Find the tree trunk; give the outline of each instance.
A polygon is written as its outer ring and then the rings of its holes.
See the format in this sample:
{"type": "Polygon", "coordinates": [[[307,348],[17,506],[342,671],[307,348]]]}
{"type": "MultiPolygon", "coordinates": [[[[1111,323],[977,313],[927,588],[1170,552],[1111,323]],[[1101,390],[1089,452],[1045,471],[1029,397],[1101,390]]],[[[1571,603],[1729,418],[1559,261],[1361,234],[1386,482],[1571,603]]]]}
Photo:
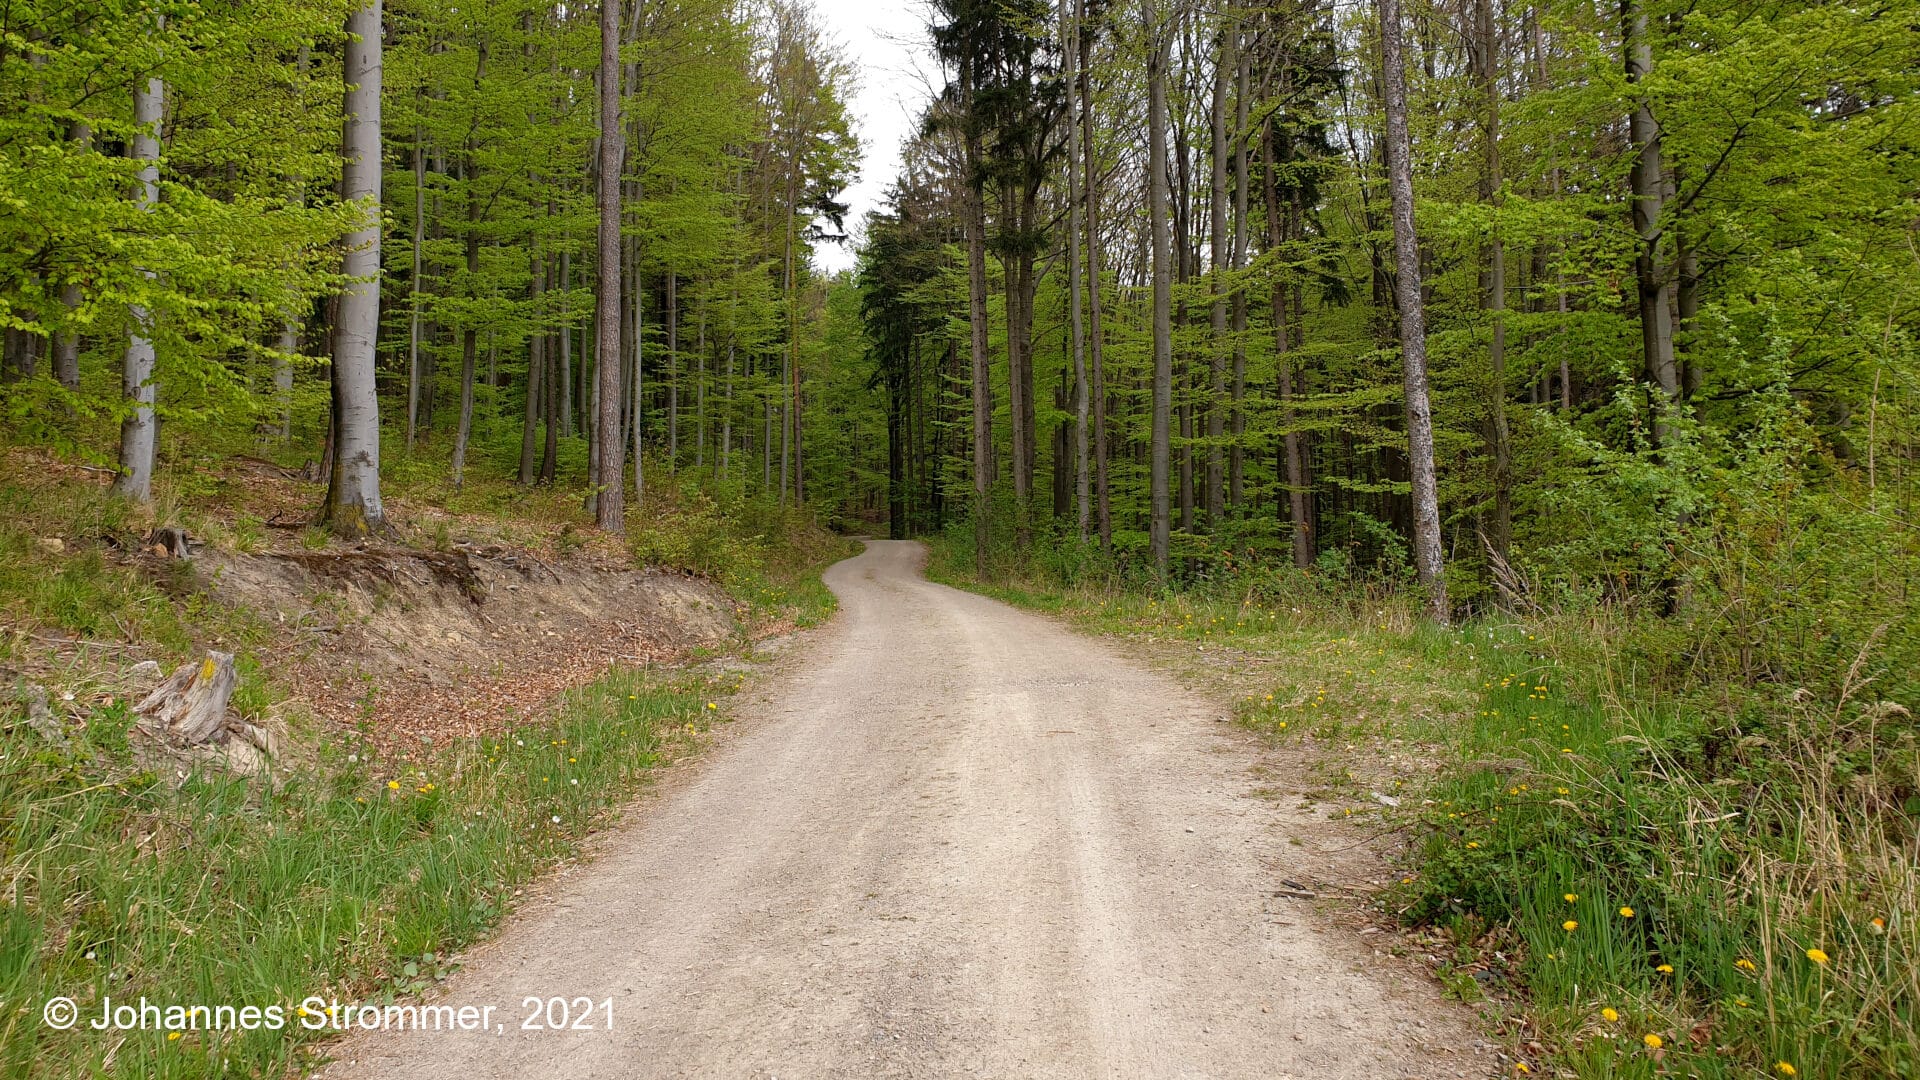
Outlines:
{"type": "Polygon", "coordinates": [[[1152,335],[1152,405],[1150,443],[1150,551],[1158,576],[1164,583],[1170,569],[1170,433],[1172,402],[1171,286],[1169,200],[1167,169],[1167,107],[1165,83],[1168,63],[1166,38],[1154,0],[1141,0],[1142,27],[1147,35],[1149,218],[1151,239],[1152,335]]]}
{"type": "Polygon", "coordinates": [[[518,480],[521,485],[532,485],[536,475],[535,456],[542,410],[543,378],[546,365],[544,319],[541,315],[545,273],[544,261],[537,251],[533,258],[530,276],[530,301],[535,314],[536,331],[528,339],[528,363],[521,449],[518,480]]]}
{"type": "Polygon", "coordinates": [[[678,309],[677,278],[673,268],[670,264],[665,271],[665,320],[666,342],[664,362],[665,366],[668,452],[668,470],[671,475],[677,471],[679,439],[678,434],[679,392],[678,365],[678,309]]]}
{"type": "Polygon", "coordinates": [[[274,359],[273,376],[276,409],[278,414],[276,436],[283,443],[290,441],[292,422],[292,395],[294,379],[291,356],[297,353],[300,345],[300,323],[289,317],[283,321],[277,347],[280,356],[274,359]]]}
{"type": "MultiPolygon", "coordinates": [[[[1250,106],[1250,59],[1241,47],[1236,27],[1233,41],[1236,60],[1236,101],[1233,160],[1234,182],[1231,268],[1236,272],[1245,268],[1248,253],[1249,163],[1246,143],[1250,106]]],[[[1231,441],[1227,503],[1238,514],[1243,501],[1245,415],[1243,406],[1245,395],[1245,338],[1248,325],[1247,298],[1244,286],[1236,285],[1232,293],[1232,319],[1233,346],[1231,404],[1231,441]]]]}
{"type": "Polygon", "coordinates": [[[1427,593],[1428,612],[1437,622],[1446,623],[1450,615],[1442,572],[1442,556],[1432,422],[1426,366],[1426,336],[1418,240],[1415,232],[1410,139],[1407,112],[1407,94],[1402,54],[1399,0],[1376,0],[1381,36],[1387,135],[1385,146],[1394,231],[1396,262],[1395,289],[1399,308],[1413,516],[1413,545],[1417,577],[1427,593]]]}
{"type": "Polygon", "coordinates": [[[1078,123],[1073,90],[1078,59],[1079,33],[1071,0],[1060,0],[1060,31],[1062,46],[1062,77],[1068,88],[1065,100],[1066,166],[1068,193],[1065,228],[1067,236],[1069,329],[1073,385],[1073,476],[1076,505],[1076,536],[1082,544],[1088,540],[1091,517],[1088,423],[1089,404],[1081,287],[1082,283],[1080,256],[1080,189],[1077,161],[1079,146],[1078,123]]]}
{"type": "Polygon", "coordinates": [[[414,444],[419,416],[420,392],[422,375],[420,351],[421,333],[421,316],[420,301],[423,285],[423,253],[426,223],[424,132],[417,126],[414,135],[413,160],[415,194],[411,262],[408,371],[409,371],[406,443],[410,450],[414,444]]]}
{"type": "MultiPolygon", "coordinates": [[[[1283,270],[1273,279],[1270,301],[1275,340],[1276,390],[1281,409],[1282,441],[1279,468],[1286,491],[1292,561],[1297,568],[1306,569],[1313,565],[1315,545],[1309,513],[1303,449],[1293,402],[1296,393],[1293,364],[1289,356],[1291,347],[1289,286],[1283,270]]],[[[1262,137],[1264,188],[1269,249],[1278,250],[1289,240],[1293,217],[1290,206],[1283,211],[1278,192],[1277,134],[1270,124],[1262,137]]]]}
{"type": "Polygon", "coordinates": [[[975,565],[976,576],[985,577],[987,548],[990,541],[990,492],[995,462],[992,444],[992,418],[993,408],[990,363],[984,232],[985,228],[984,195],[979,174],[981,151],[978,135],[969,134],[966,147],[966,164],[969,174],[966,197],[970,340],[972,377],[975,565]]]}
{"type": "Polygon", "coordinates": [[[559,403],[560,434],[569,438],[575,436],[574,368],[572,346],[573,329],[570,315],[571,279],[570,251],[563,250],[560,256],[559,283],[561,294],[561,333],[559,337],[559,403]]]}
{"type": "MultiPolygon", "coordinates": [[[[1662,398],[1655,406],[1654,435],[1656,446],[1666,446],[1671,434],[1671,410],[1681,394],[1674,353],[1671,305],[1672,283],[1662,259],[1665,191],[1660,132],[1646,99],[1637,99],[1629,119],[1629,138],[1635,153],[1630,176],[1633,227],[1639,241],[1635,260],[1645,368],[1662,398]]],[[[1628,86],[1637,87],[1650,73],[1652,61],[1646,13],[1639,0],[1622,0],[1623,48],[1628,86]]]]}
{"type": "Polygon", "coordinates": [[[708,292],[702,290],[698,297],[698,314],[696,339],[695,404],[695,469],[703,469],[706,462],[707,428],[707,388],[708,374],[706,369],[707,349],[708,292]]]}
{"type": "Polygon", "coordinates": [[[1225,515],[1226,477],[1225,452],[1227,380],[1233,349],[1228,337],[1229,291],[1225,278],[1230,259],[1227,220],[1228,137],[1227,130],[1227,103],[1230,71],[1236,64],[1231,27],[1223,25],[1218,36],[1210,113],[1209,270],[1212,279],[1210,321],[1210,391],[1206,409],[1206,433],[1208,440],[1205,477],[1207,528],[1217,533],[1225,515]]]}
{"type": "MultiPolygon", "coordinates": [[[[558,441],[562,421],[561,412],[563,398],[567,388],[562,358],[570,332],[563,319],[558,333],[546,333],[544,351],[546,359],[542,374],[545,422],[542,459],[538,475],[539,482],[550,486],[556,481],[558,441]]],[[[548,282],[552,288],[559,288],[560,274],[555,260],[549,262],[547,268],[548,282]]]]}
{"type": "Polygon", "coordinates": [[[629,417],[636,512],[644,512],[645,491],[643,454],[645,432],[644,383],[644,277],[640,271],[639,242],[636,238],[631,264],[632,276],[631,294],[632,298],[633,356],[629,417]]]}
{"type": "MultiPolygon", "coordinates": [[[[155,357],[149,312],[145,306],[137,303],[129,305],[133,326],[124,355],[123,372],[123,394],[131,409],[122,424],[118,474],[113,489],[124,497],[143,503],[150,502],[157,432],[154,411],[156,396],[153,378],[155,357]]],[[[131,142],[131,157],[142,163],[138,175],[140,184],[137,204],[141,210],[150,214],[159,197],[157,187],[160,131],[164,106],[164,82],[153,76],[134,94],[134,132],[131,142]]],[[[151,281],[153,273],[142,268],[140,276],[151,281]]]]}
{"type": "MultiPolygon", "coordinates": [[[[1504,248],[1497,224],[1488,246],[1486,306],[1491,313],[1491,337],[1489,349],[1489,449],[1493,459],[1493,510],[1488,539],[1497,557],[1504,559],[1510,547],[1512,512],[1511,443],[1507,413],[1505,339],[1506,279],[1504,248]]],[[[1499,138],[1498,38],[1492,0],[1476,0],[1479,65],[1485,112],[1482,198],[1497,208],[1502,184],[1499,138]]]]}
{"type": "Polygon", "coordinates": [[[376,386],[376,351],[379,317],[381,151],[380,118],[382,28],[380,0],[371,0],[349,17],[344,73],[346,84],[342,190],[344,198],[368,203],[361,227],[347,237],[344,272],[350,281],[338,304],[332,359],[333,457],[323,518],[335,533],[362,537],[386,527],[379,489],[380,430],[376,386]]]}
{"type": "Polygon", "coordinates": [[[723,479],[729,475],[732,444],[734,409],[734,378],[737,355],[737,312],[738,302],[737,283],[731,288],[728,316],[727,356],[723,386],[722,427],[719,451],[720,474],[723,479]]]}
{"type": "MultiPolygon", "coordinates": [[[[1081,128],[1080,148],[1086,203],[1087,278],[1094,464],[1095,510],[1098,534],[1103,548],[1111,549],[1111,512],[1107,418],[1102,321],[1100,212],[1099,187],[1094,147],[1095,123],[1088,62],[1081,62],[1077,75],[1081,128]]],[[[1086,26],[1085,0],[1076,0],[1077,23],[1086,26]]]]}
{"type": "MultiPolygon", "coordinates": [[[[1034,445],[1032,388],[1024,329],[1029,325],[1022,310],[1023,294],[1020,271],[1024,256],[1002,250],[1003,286],[1009,383],[1009,411],[1016,550],[1024,555],[1030,546],[1029,507],[1032,490],[1032,466],[1034,445]]],[[[1017,209],[1018,199],[1003,181],[1001,192],[1001,230],[1003,237],[1011,233],[1021,243],[1024,235],[1017,209]]]]}
{"type": "MultiPolygon", "coordinates": [[[[67,329],[55,334],[53,353],[53,374],[60,385],[70,391],[77,391],[79,387],[79,366],[80,338],[77,330],[67,329]]],[[[62,304],[69,313],[78,309],[84,300],[80,285],[75,282],[68,282],[62,286],[61,295],[62,304]]]]}
{"type": "Polygon", "coordinates": [[[621,385],[620,370],[621,229],[620,178],[623,165],[623,137],[620,123],[619,0],[600,0],[599,124],[600,136],[597,187],[598,234],[598,265],[596,325],[597,329],[594,444],[597,494],[594,507],[597,526],[610,533],[624,533],[623,452],[620,436],[621,385]]]}
{"type": "MultiPolygon", "coordinates": [[[[477,328],[469,323],[462,333],[462,368],[459,416],[452,461],[452,486],[457,491],[462,488],[465,459],[473,418],[478,345],[477,328]]],[[[467,199],[465,240],[465,264],[471,288],[478,289],[480,240],[478,229],[480,210],[476,187],[478,170],[472,162],[472,144],[468,148],[469,157],[463,176],[467,199]]],[[[466,316],[470,321],[473,315],[470,311],[466,316]]]]}

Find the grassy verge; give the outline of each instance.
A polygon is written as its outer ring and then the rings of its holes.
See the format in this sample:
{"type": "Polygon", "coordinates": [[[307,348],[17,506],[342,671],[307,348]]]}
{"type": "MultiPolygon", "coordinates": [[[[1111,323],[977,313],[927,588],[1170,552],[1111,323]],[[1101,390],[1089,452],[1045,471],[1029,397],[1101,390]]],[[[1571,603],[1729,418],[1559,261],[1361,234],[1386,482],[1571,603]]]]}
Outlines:
{"type": "Polygon", "coordinates": [[[97,1016],[103,1000],[282,1006],[290,1014],[309,993],[355,1001],[415,992],[447,972],[451,953],[487,931],[509,907],[518,886],[575,851],[586,834],[606,824],[656,763],[699,738],[733,680],[660,679],[622,670],[567,695],[553,716],[491,740],[460,743],[403,774],[385,766],[352,737],[330,743],[317,767],[276,787],[215,774],[195,774],[181,782],[138,765],[127,737],[133,720],[123,698],[93,710],[69,751],[36,748],[31,731],[9,731],[0,770],[10,904],[0,936],[0,1042],[8,1075],[166,1077],[275,1074],[311,1036],[290,1019],[286,1030],[98,1033],[51,1031],[40,1019],[41,1004],[58,995],[76,999],[83,1017],[97,1016]]]}
{"type": "MultiPolygon", "coordinates": [[[[168,582],[107,555],[100,539],[137,537],[149,522],[88,484],[15,475],[0,478],[0,667],[10,685],[30,671],[65,717],[65,746],[42,738],[9,692],[0,705],[0,871],[8,888],[0,928],[0,1075],[37,1077],[275,1075],[299,1063],[316,1038],[293,1012],[307,995],[374,1002],[419,992],[451,971],[453,954],[496,926],[525,882],[578,852],[587,835],[608,825],[660,762],[696,747],[742,679],[741,674],[614,670],[497,736],[438,745],[403,765],[381,759],[363,734],[292,719],[291,768],[272,785],[213,771],[183,775],[130,736],[134,718],[116,674],[126,647],[174,663],[211,644],[241,652],[243,677],[233,707],[250,717],[283,710],[291,690],[245,661],[245,651],[276,632],[261,619],[207,602],[187,580],[168,582]],[[157,1003],[279,1007],[287,1016],[280,1030],[91,1032],[85,1025],[103,1005],[145,998],[157,1003]],[[48,1028],[40,1010],[56,995],[75,999],[83,1024],[75,1031],[48,1028]]],[[[817,570],[851,548],[792,514],[709,501],[693,486],[661,493],[631,545],[656,564],[712,573],[711,558],[733,558],[722,581],[746,606],[755,635],[822,621],[834,608],[817,570]]],[[[197,535],[233,539],[248,527],[202,498],[190,512],[197,535]]],[[[551,536],[553,523],[505,520],[503,530],[551,536]]],[[[461,509],[484,524],[485,510],[461,509]]]]}
{"type": "Polygon", "coordinates": [[[1448,991],[1466,1000],[1501,999],[1486,1015],[1506,1037],[1514,1073],[1589,1078],[1913,1077],[1920,1074],[1920,960],[1912,921],[1920,904],[1914,825],[1915,729],[1907,708],[1852,687],[1833,694],[1764,686],[1740,693],[1708,680],[1686,693],[1647,673],[1648,630],[1627,620],[1556,613],[1442,629],[1419,623],[1401,601],[1332,590],[1308,578],[1270,578],[1256,586],[1153,594],[1096,584],[972,583],[965,553],[935,548],[931,575],[1102,632],[1153,644],[1200,678],[1225,681],[1246,725],[1318,755],[1314,780],[1412,840],[1397,852],[1401,880],[1375,902],[1438,939],[1448,991]],[[1369,806],[1368,789],[1397,793],[1400,809],[1369,806]]]}

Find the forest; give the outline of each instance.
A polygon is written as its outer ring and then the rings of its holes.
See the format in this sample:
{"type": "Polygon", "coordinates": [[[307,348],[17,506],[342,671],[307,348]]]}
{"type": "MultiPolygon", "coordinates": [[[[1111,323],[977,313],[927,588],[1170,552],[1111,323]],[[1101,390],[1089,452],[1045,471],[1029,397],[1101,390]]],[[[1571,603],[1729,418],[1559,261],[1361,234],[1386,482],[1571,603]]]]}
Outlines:
{"type": "MultiPolygon", "coordinates": [[[[1524,1005],[1501,1027],[1514,1071],[1576,1076],[1920,1076],[1920,980],[1920,534],[1920,4],[1701,0],[929,0],[920,49],[928,86],[881,206],[857,215],[844,194],[863,168],[858,66],[826,15],[801,0],[369,0],[18,0],[0,8],[0,494],[7,679],[40,678],[31,631],[201,644],[200,613],[165,582],[67,555],[112,534],[176,527],[244,553],[277,528],[311,552],[457,548],[449,533],[488,519],[548,546],[710,577],[739,595],[782,596],[768,575],[840,549],[825,532],[924,540],[932,576],[1109,633],[1219,643],[1284,615],[1294,629],[1233,646],[1299,668],[1291,687],[1246,695],[1239,719],[1271,739],[1320,747],[1401,736],[1450,756],[1405,822],[1397,917],[1438,936],[1449,994],[1486,1001],[1489,969],[1524,1005]],[[1349,676],[1354,701],[1409,713],[1412,728],[1312,727],[1299,714],[1349,676]],[[1294,655],[1309,647],[1405,658],[1401,685],[1294,655]],[[1416,707],[1422,682],[1459,687],[1450,728],[1416,707]],[[233,477],[272,475],[271,499],[233,477]]],[[[0,785],[11,801],[60,787],[39,773],[0,785]]]]}
{"type": "MultiPolygon", "coordinates": [[[[803,411],[788,404],[803,349],[817,350],[821,285],[806,268],[811,244],[840,240],[844,209],[831,200],[854,170],[856,144],[839,94],[849,74],[805,7],[638,3],[612,12],[606,35],[593,12],[538,4],[183,4],[130,3],[16,7],[4,56],[10,260],[7,267],[8,419],[17,436],[113,463],[122,495],[150,502],[156,463],[201,450],[290,449],[329,484],[322,519],[344,536],[381,529],[380,460],[432,445],[457,491],[476,457],[526,483],[641,491],[643,453],[804,498],[803,411]]],[[[621,500],[606,500],[602,523],[618,532],[621,500]]]]}

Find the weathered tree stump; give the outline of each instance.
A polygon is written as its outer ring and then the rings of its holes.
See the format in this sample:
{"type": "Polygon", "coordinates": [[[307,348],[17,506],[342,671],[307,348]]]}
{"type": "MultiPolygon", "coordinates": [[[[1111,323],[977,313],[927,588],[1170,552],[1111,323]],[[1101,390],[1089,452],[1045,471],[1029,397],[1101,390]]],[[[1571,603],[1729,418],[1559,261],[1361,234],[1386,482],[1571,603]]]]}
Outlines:
{"type": "Polygon", "coordinates": [[[237,681],[233,654],[210,651],[202,661],[183,665],[134,707],[153,734],[176,746],[184,747],[226,742],[229,732],[227,705],[237,681]]]}
{"type": "Polygon", "coordinates": [[[191,540],[185,530],[177,527],[163,526],[151,529],[146,542],[156,554],[182,559],[191,558],[191,540]]]}

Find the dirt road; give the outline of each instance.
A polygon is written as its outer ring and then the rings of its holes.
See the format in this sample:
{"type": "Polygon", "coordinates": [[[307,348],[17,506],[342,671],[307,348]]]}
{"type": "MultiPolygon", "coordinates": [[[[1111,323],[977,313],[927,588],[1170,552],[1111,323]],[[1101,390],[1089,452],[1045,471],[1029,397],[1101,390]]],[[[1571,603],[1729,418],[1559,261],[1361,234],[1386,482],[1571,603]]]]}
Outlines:
{"type": "Polygon", "coordinates": [[[738,733],[661,795],[642,803],[597,857],[470,958],[437,1002],[494,1006],[501,1031],[357,1035],[339,1044],[327,1076],[437,1078],[607,1077],[820,1078],[1380,1078],[1485,1076],[1465,1029],[1425,983],[1399,973],[1296,901],[1273,899],[1274,874],[1261,859],[1283,857],[1302,818],[1251,794],[1247,740],[1175,683],[1049,621],[920,578],[917,545],[881,541],[826,573],[843,611],[737,703],[738,733]],[[521,1031],[526,996],[592,1000],[591,1031],[521,1031]],[[599,1003],[611,998],[612,1030],[604,1029],[599,1003]]]}

